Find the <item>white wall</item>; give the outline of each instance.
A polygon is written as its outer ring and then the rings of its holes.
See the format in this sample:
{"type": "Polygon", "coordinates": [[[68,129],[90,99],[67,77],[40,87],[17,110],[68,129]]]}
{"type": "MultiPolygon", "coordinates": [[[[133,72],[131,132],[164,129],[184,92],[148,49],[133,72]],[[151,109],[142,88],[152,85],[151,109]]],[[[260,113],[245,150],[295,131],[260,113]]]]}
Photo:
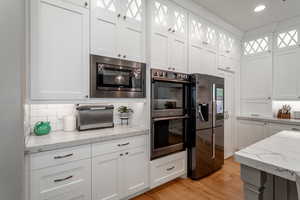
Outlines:
{"type": "Polygon", "coordinates": [[[1,0],[0,3],[0,59],[0,138],[1,136],[0,145],[0,200],[22,200],[24,197],[23,189],[24,161],[24,137],[23,120],[22,116],[23,112],[22,99],[22,81],[25,79],[21,77],[24,67],[24,62],[25,52],[24,48],[25,38],[24,13],[25,9],[24,0],[1,0]]]}

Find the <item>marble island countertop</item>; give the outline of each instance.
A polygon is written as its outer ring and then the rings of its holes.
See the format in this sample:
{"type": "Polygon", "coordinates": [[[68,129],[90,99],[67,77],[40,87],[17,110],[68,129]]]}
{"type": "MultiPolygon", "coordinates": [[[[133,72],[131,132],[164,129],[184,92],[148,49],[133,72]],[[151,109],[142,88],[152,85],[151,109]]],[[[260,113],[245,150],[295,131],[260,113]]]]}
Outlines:
{"type": "Polygon", "coordinates": [[[53,132],[47,135],[43,136],[39,136],[31,135],[27,141],[25,145],[25,153],[34,153],[70,147],[79,145],[96,143],[97,142],[101,142],[115,139],[119,139],[134,136],[149,134],[149,130],[145,128],[139,127],[134,127],[123,125],[125,126],[117,126],[113,128],[110,128],[95,130],[79,132],[78,131],[68,132],[61,131],[53,132]]]}
{"type": "Polygon", "coordinates": [[[291,125],[300,126],[300,119],[280,119],[272,116],[260,115],[252,115],[248,114],[250,115],[243,115],[237,116],[237,119],[240,120],[246,120],[255,121],[264,122],[275,123],[291,125]]]}
{"type": "Polygon", "coordinates": [[[279,133],[267,138],[252,145],[235,153],[235,160],[240,163],[247,166],[281,177],[292,181],[296,181],[296,173],[300,173],[300,132],[294,131],[283,131],[279,133]]]}

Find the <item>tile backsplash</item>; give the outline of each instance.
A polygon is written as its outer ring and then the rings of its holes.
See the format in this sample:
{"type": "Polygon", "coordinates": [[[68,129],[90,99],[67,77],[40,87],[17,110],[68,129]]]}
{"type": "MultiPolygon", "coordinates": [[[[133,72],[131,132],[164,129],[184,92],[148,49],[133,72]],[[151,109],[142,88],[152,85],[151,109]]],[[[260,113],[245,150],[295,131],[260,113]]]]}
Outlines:
{"type": "MultiPolygon", "coordinates": [[[[31,104],[30,107],[30,123],[31,131],[33,131],[34,126],[37,122],[42,121],[50,121],[51,125],[53,131],[58,131],[63,130],[63,116],[69,115],[76,114],[76,104],[31,104]]],[[[114,105],[114,123],[117,125],[121,123],[117,110],[119,106],[127,106],[133,109],[134,113],[131,116],[129,120],[129,125],[136,126],[140,126],[147,127],[149,126],[148,122],[149,122],[147,113],[149,113],[147,109],[146,103],[141,102],[139,103],[106,103],[101,105],[114,105]]]]}

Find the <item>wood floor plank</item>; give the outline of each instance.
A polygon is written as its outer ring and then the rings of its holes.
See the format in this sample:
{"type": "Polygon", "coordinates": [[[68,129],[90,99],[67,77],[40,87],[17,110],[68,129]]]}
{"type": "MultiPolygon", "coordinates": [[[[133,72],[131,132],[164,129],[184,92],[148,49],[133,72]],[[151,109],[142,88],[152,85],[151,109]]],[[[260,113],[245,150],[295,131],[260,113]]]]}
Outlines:
{"type": "Polygon", "coordinates": [[[163,185],[148,192],[133,199],[134,200],[243,200],[243,184],[240,178],[240,166],[238,163],[234,162],[233,158],[226,159],[222,169],[211,175],[205,178],[195,181],[188,179],[182,179],[180,178],[163,185]]]}

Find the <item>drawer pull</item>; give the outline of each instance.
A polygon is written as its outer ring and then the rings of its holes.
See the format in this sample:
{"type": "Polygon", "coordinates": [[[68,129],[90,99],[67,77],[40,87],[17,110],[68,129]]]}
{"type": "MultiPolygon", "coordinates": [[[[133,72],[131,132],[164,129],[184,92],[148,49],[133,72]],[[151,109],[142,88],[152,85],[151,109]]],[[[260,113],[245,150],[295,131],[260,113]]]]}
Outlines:
{"type": "Polygon", "coordinates": [[[66,181],[67,180],[73,178],[73,176],[68,176],[68,177],[60,179],[58,179],[54,180],[55,183],[60,182],[66,181]]]}
{"type": "Polygon", "coordinates": [[[166,171],[170,171],[174,169],[175,167],[174,165],[173,167],[167,168],[166,171]]]}
{"type": "Polygon", "coordinates": [[[71,154],[69,154],[62,156],[55,156],[54,159],[61,159],[70,157],[74,155],[72,152],[71,154]]]}
{"type": "Polygon", "coordinates": [[[118,144],[119,147],[126,146],[130,144],[129,142],[122,144],[118,144]]]}

